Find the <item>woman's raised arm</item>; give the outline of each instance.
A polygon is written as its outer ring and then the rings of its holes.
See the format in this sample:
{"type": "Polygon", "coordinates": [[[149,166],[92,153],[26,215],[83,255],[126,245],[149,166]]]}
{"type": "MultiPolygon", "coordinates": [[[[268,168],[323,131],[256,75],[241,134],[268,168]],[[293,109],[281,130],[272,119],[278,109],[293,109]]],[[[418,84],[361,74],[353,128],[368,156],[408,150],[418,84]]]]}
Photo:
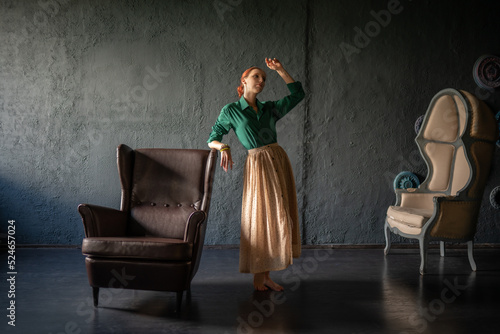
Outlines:
{"type": "Polygon", "coordinates": [[[271,59],[272,58],[265,58],[266,65],[272,70],[275,70],[281,77],[285,82],[287,84],[295,82],[295,81],[290,75],[283,67],[279,60],[275,58],[271,59]]]}

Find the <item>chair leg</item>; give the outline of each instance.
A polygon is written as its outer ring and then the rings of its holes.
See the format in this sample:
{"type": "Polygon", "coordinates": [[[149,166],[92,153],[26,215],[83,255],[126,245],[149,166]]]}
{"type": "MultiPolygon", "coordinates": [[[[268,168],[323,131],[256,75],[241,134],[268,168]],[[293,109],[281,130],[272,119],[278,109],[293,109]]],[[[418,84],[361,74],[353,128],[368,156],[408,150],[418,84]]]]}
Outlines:
{"type": "Polygon", "coordinates": [[[183,295],[183,291],[179,291],[175,293],[177,294],[176,302],[176,311],[179,312],[180,312],[181,308],[183,295]]]}
{"type": "Polygon", "coordinates": [[[386,220],[384,228],[385,233],[386,245],[386,246],[384,250],[384,255],[386,255],[389,253],[391,244],[391,240],[390,229],[388,224],[386,220]]]}
{"type": "Polygon", "coordinates": [[[187,297],[186,299],[185,306],[186,304],[189,308],[191,304],[191,287],[189,286],[187,290],[186,297],[187,297]]]}
{"type": "Polygon", "coordinates": [[[467,242],[468,250],[468,256],[471,267],[473,271],[476,271],[477,267],[473,257],[473,242],[472,240],[467,242]]]}
{"type": "Polygon", "coordinates": [[[428,241],[424,238],[420,239],[419,238],[420,253],[421,257],[420,274],[423,275],[425,274],[426,270],[427,250],[428,245],[428,241]]]}
{"type": "Polygon", "coordinates": [[[440,255],[441,257],[445,257],[445,245],[444,241],[440,241],[440,255]]]}
{"type": "Polygon", "coordinates": [[[93,293],[93,299],[94,307],[98,307],[99,292],[99,288],[97,287],[92,287],[93,293]]]}

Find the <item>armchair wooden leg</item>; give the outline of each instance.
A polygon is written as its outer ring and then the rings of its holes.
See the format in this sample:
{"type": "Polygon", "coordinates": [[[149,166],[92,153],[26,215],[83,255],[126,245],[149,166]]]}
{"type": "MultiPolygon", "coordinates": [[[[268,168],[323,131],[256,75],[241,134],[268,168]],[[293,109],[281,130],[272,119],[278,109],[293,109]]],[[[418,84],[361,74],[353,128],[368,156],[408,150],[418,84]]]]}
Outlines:
{"type": "Polygon", "coordinates": [[[189,286],[186,292],[188,293],[186,293],[186,297],[185,301],[186,299],[185,306],[186,304],[189,308],[191,304],[191,287],[189,286]]]}
{"type": "Polygon", "coordinates": [[[424,237],[423,239],[419,239],[420,253],[421,257],[420,274],[423,275],[425,274],[426,270],[427,252],[428,242],[424,237]]]}
{"type": "Polygon", "coordinates": [[[97,287],[92,287],[93,293],[93,299],[94,307],[97,307],[98,306],[99,292],[99,288],[97,287]]]}
{"type": "Polygon", "coordinates": [[[183,291],[179,291],[175,294],[177,294],[176,303],[176,312],[178,312],[179,313],[181,309],[183,295],[183,291]]]}
{"type": "Polygon", "coordinates": [[[445,243],[442,241],[440,241],[440,255],[441,257],[445,257],[445,243]]]}
{"type": "Polygon", "coordinates": [[[386,255],[389,253],[391,244],[391,240],[390,229],[388,224],[386,220],[384,228],[385,233],[386,245],[386,246],[384,250],[384,255],[386,255]]]}
{"type": "Polygon", "coordinates": [[[476,271],[477,267],[473,257],[473,242],[472,240],[467,242],[468,250],[468,256],[471,267],[473,271],[476,271]]]}

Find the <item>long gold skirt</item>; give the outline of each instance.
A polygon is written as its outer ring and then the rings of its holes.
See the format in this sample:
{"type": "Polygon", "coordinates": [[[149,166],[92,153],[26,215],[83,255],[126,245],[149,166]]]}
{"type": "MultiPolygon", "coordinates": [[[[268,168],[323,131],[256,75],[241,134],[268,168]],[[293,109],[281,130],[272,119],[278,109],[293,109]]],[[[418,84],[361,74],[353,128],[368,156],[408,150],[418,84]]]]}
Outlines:
{"type": "Polygon", "coordinates": [[[244,169],[244,182],[242,202],[240,253],[240,273],[256,273],[286,269],[293,262],[293,258],[299,257],[301,252],[301,244],[296,193],[295,182],[291,165],[287,153],[276,143],[249,150],[244,169]]]}

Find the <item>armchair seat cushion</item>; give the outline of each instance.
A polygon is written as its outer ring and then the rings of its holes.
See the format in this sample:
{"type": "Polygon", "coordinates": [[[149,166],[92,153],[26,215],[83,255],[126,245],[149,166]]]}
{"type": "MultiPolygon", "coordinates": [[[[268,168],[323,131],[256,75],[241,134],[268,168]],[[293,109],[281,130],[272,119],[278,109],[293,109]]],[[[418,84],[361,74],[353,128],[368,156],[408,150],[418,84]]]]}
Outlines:
{"type": "Polygon", "coordinates": [[[84,239],[82,245],[82,253],[90,257],[113,258],[142,259],[151,260],[174,261],[190,261],[192,257],[192,253],[193,245],[180,239],[163,238],[153,237],[90,237],[84,239]]]}
{"type": "Polygon", "coordinates": [[[404,207],[396,206],[390,206],[387,211],[387,219],[390,226],[398,228],[401,232],[409,234],[420,234],[421,229],[433,214],[433,210],[425,209],[420,209],[404,207]]]}

